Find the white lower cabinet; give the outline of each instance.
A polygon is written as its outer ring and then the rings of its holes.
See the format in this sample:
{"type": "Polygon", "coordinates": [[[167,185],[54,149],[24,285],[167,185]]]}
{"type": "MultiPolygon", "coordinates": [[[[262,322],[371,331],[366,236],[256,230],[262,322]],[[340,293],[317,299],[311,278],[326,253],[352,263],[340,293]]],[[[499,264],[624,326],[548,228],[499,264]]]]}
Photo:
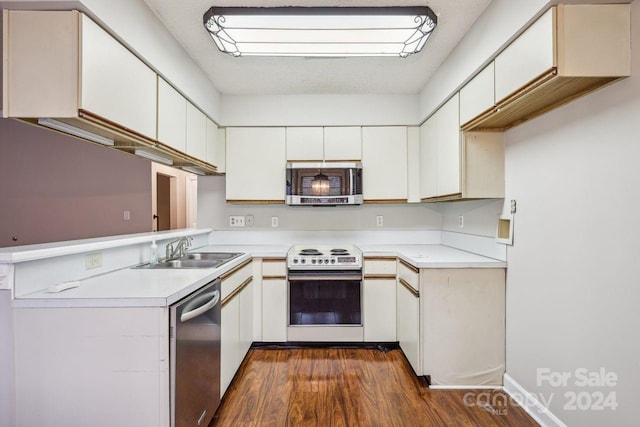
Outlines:
{"type": "Polygon", "coordinates": [[[144,426],[170,427],[170,404],[169,307],[150,307],[84,308],[66,307],[62,308],[13,308],[14,345],[14,402],[16,426],[121,426],[125,427],[144,426]]]}
{"type": "Polygon", "coordinates": [[[222,276],[222,283],[221,287],[223,297],[221,315],[221,366],[220,383],[221,397],[225,393],[242,362],[253,340],[253,281],[251,259],[222,276]]]}
{"type": "Polygon", "coordinates": [[[362,299],[364,342],[389,342],[396,341],[396,261],[395,257],[364,257],[362,299]]]}
{"type": "Polygon", "coordinates": [[[490,385],[502,386],[505,369],[505,269],[420,269],[420,295],[422,315],[422,328],[423,374],[430,377],[432,385],[459,386],[490,385]]]}
{"type": "Polygon", "coordinates": [[[222,307],[221,322],[221,358],[220,387],[221,396],[223,396],[231,382],[239,365],[238,363],[240,348],[240,303],[239,298],[234,298],[222,307]]]}
{"type": "Polygon", "coordinates": [[[262,260],[262,333],[263,341],[268,342],[287,342],[288,306],[287,281],[286,274],[286,258],[266,258],[262,260]]]}
{"type": "Polygon", "coordinates": [[[417,376],[422,374],[422,365],[420,339],[420,307],[419,276],[418,269],[399,260],[398,269],[398,275],[396,301],[396,308],[397,340],[402,350],[417,376]]]}
{"type": "Polygon", "coordinates": [[[363,316],[364,338],[364,342],[391,342],[396,341],[396,294],[395,290],[396,284],[395,276],[390,278],[372,279],[365,279],[363,285],[363,316]]]}

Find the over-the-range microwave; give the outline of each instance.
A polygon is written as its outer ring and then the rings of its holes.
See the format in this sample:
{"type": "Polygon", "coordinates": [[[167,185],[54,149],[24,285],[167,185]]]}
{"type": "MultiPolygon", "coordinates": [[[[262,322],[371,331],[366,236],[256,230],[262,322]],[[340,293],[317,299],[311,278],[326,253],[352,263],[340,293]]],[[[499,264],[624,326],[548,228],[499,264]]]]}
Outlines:
{"type": "Polygon", "coordinates": [[[347,205],[358,205],[363,203],[362,188],[362,164],[358,162],[289,162],[286,166],[286,204],[294,206],[324,206],[347,205]]]}

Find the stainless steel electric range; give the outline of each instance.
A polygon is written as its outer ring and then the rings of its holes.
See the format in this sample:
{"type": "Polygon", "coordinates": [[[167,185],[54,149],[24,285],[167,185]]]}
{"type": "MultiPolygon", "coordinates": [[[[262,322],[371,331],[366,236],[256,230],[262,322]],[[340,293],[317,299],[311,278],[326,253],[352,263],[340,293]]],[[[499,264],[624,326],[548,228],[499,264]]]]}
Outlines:
{"type": "Polygon", "coordinates": [[[287,257],[289,291],[288,312],[288,340],[297,342],[316,341],[332,342],[337,341],[363,341],[362,312],[362,253],[355,245],[295,245],[289,251],[287,257]]]}

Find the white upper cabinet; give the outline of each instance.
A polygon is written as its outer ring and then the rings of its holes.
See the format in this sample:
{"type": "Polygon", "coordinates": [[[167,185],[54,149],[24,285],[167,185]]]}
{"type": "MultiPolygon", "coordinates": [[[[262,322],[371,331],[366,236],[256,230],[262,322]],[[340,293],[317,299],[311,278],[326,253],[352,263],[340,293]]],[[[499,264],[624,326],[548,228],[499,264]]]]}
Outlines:
{"type": "Polygon", "coordinates": [[[219,155],[218,136],[219,130],[216,124],[211,120],[207,118],[206,121],[206,162],[217,167],[219,164],[219,155]]]}
{"type": "Polygon", "coordinates": [[[587,5],[559,5],[551,8],[494,58],[495,83],[493,111],[487,112],[485,108],[491,83],[483,71],[470,82],[471,87],[461,89],[461,122],[464,131],[504,130],[540,115],[623,77],[630,76],[630,4],[591,4],[587,5]]]}
{"type": "Polygon", "coordinates": [[[494,62],[492,62],[487,66],[462,88],[459,93],[460,99],[460,125],[491,109],[495,106],[495,97],[494,92],[495,88],[494,77],[494,71],[495,69],[494,62]]]}
{"type": "Polygon", "coordinates": [[[8,117],[84,118],[137,134],[152,140],[156,140],[157,88],[156,73],[90,19],[77,11],[12,11],[4,11],[5,19],[3,28],[5,48],[4,99],[3,116],[8,117]]]}
{"type": "Polygon", "coordinates": [[[437,194],[441,196],[460,193],[460,138],[461,134],[459,126],[459,96],[456,94],[438,110],[436,122],[437,158],[437,169],[436,173],[437,177],[437,194]]]}
{"type": "Polygon", "coordinates": [[[286,137],[287,141],[286,154],[287,161],[358,161],[362,159],[362,131],[360,127],[286,127],[286,137]]]}
{"type": "Polygon", "coordinates": [[[174,149],[186,153],[187,100],[163,79],[158,76],[158,141],[174,149]]]}
{"type": "Polygon", "coordinates": [[[554,66],[555,62],[554,37],[555,29],[554,9],[550,9],[504,50],[495,60],[495,96],[497,100],[502,100],[554,66]]]}
{"type": "Polygon", "coordinates": [[[362,133],[363,194],[364,201],[385,202],[406,202],[408,197],[407,162],[407,128],[403,126],[395,127],[363,127],[362,133]]]}
{"type": "Polygon", "coordinates": [[[198,109],[189,102],[187,102],[187,116],[186,141],[186,153],[195,158],[205,161],[207,156],[207,117],[198,109]]]}
{"type": "Polygon", "coordinates": [[[327,161],[354,160],[358,161],[362,159],[362,131],[361,127],[324,127],[324,159],[327,161]]]}
{"type": "Polygon", "coordinates": [[[285,195],[285,167],[286,157],[285,128],[226,128],[226,198],[230,203],[284,203],[285,195]]]}
{"type": "Polygon", "coordinates": [[[86,110],[153,139],[156,139],[156,90],[156,73],[85,15],[82,16],[81,68],[81,109],[86,110]]]}
{"type": "Polygon", "coordinates": [[[420,147],[419,154],[420,158],[419,173],[420,181],[419,190],[421,199],[427,199],[437,196],[437,147],[436,124],[436,115],[434,114],[420,126],[420,147]]]}
{"type": "Polygon", "coordinates": [[[324,158],[323,127],[286,127],[286,157],[288,161],[295,161],[299,160],[306,161],[322,161],[324,158]]]}

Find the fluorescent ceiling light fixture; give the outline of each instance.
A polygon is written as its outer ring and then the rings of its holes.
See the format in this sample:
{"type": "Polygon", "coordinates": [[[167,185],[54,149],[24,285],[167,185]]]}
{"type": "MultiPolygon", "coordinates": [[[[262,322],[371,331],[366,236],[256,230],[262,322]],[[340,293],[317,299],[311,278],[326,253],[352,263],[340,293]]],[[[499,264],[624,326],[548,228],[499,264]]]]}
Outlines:
{"type": "Polygon", "coordinates": [[[315,57],[368,57],[385,56],[406,57],[421,51],[437,24],[437,17],[430,8],[425,6],[409,7],[213,7],[204,14],[204,25],[220,51],[235,56],[292,56],[315,57]]]}
{"type": "Polygon", "coordinates": [[[57,120],[49,118],[38,118],[38,124],[56,130],[107,146],[114,146],[114,139],[110,138],[87,131],[57,120]]]}
{"type": "Polygon", "coordinates": [[[161,156],[155,153],[150,152],[142,149],[135,149],[135,155],[146,158],[150,160],[169,165],[173,165],[173,160],[161,156]]]}
{"type": "Polygon", "coordinates": [[[199,175],[201,175],[203,176],[207,174],[203,171],[197,168],[188,166],[184,166],[180,169],[182,169],[185,171],[199,175]]]}

